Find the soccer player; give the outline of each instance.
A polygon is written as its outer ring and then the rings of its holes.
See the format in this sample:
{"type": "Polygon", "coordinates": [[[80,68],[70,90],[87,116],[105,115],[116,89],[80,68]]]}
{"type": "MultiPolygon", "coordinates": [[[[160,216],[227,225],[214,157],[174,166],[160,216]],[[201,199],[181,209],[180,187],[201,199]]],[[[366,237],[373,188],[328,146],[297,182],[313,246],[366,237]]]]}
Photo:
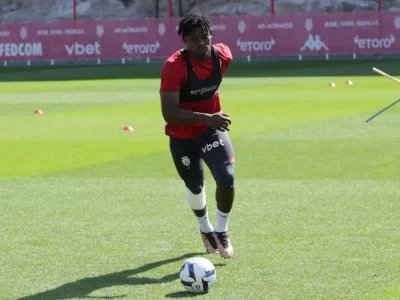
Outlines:
{"type": "Polygon", "coordinates": [[[233,59],[229,47],[222,43],[212,44],[212,33],[210,19],[204,14],[189,13],[180,21],[178,33],[181,37],[186,47],[175,52],[166,60],[162,67],[160,92],[162,113],[166,123],[165,133],[169,138],[170,151],[177,171],[186,186],[186,201],[199,222],[201,236],[207,253],[214,253],[219,252],[220,257],[229,258],[233,255],[233,250],[228,233],[228,222],[231,212],[235,194],[234,181],[234,152],[228,133],[231,122],[228,114],[222,112],[218,90],[225,72],[233,59]],[[203,162],[208,166],[216,183],[216,187],[217,221],[215,229],[210,222],[206,202],[204,169],[203,162]]]}

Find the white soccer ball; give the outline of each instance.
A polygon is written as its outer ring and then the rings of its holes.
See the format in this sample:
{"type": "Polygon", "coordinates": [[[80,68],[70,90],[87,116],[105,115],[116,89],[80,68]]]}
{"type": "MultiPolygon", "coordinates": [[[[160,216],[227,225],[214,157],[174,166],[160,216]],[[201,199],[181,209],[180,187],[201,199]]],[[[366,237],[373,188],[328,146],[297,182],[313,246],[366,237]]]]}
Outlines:
{"type": "Polygon", "coordinates": [[[209,291],[214,284],[216,279],[216,270],[213,264],[207,259],[200,257],[195,257],[186,260],[183,264],[180,271],[180,279],[181,283],[186,290],[193,293],[204,293],[209,291]]]}

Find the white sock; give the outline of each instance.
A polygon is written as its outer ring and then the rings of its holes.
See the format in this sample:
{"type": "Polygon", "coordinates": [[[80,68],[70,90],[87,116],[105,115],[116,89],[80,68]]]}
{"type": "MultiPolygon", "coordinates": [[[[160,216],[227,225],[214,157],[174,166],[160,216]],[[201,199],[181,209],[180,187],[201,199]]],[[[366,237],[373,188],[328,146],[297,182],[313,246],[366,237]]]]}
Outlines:
{"type": "Polygon", "coordinates": [[[214,230],[209,220],[208,213],[207,211],[206,214],[202,217],[195,217],[197,218],[200,225],[200,228],[203,233],[207,233],[215,231],[214,230]]]}
{"type": "MultiPolygon", "coordinates": [[[[186,188],[186,199],[189,206],[192,210],[201,210],[205,208],[206,206],[206,201],[205,186],[203,186],[203,188],[200,194],[193,194],[190,190],[186,188]]],[[[213,227],[210,222],[209,219],[208,213],[206,210],[206,214],[202,217],[196,217],[200,225],[200,228],[202,232],[206,233],[214,231],[213,227]]]]}
{"type": "Polygon", "coordinates": [[[217,208],[217,224],[215,230],[217,232],[223,232],[228,231],[228,222],[230,214],[231,213],[224,213],[220,211],[217,208]]]}

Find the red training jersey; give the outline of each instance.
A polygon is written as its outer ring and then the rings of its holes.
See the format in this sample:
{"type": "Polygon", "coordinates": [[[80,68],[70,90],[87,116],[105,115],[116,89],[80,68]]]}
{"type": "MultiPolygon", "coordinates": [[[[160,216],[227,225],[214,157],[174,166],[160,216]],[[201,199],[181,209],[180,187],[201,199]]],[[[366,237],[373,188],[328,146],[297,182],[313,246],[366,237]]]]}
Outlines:
{"type": "MultiPolygon", "coordinates": [[[[183,57],[182,50],[177,51],[168,58],[163,65],[161,73],[161,82],[160,91],[180,91],[187,81],[187,65],[183,57]]],[[[207,124],[177,124],[167,123],[165,129],[165,134],[172,137],[181,138],[194,138],[199,136],[207,128],[207,124]]],[[[221,105],[218,90],[211,99],[195,103],[180,102],[179,107],[183,109],[187,109],[193,111],[213,114],[221,111],[221,105]]],[[[199,61],[192,58],[189,58],[195,74],[199,80],[204,80],[211,76],[213,71],[213,65],[212,56],[206,61],[199,61]]],[[[233,59],[231,52],[228,46],[223,43],[213,44],[213,46],[219,58],[221,67],[221,76],[223,77],[226,70],[229,66],[233,59]]]]}

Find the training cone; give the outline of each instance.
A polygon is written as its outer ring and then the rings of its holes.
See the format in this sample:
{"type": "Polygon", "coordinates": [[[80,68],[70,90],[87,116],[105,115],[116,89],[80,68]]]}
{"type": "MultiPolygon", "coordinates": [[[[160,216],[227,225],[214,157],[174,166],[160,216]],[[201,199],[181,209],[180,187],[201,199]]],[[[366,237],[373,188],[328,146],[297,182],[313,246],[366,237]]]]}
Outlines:
{"type": "Polygon", "coordinates": [[[332,82],[330,83],[329,84],[330,87],[335,87],[337,85],[333,82],[332,82]]]}
{"type": "Polygon", "coordinates": [[[43,111],[39,109],[38,109],[34,111],[34,114],[43,114],[43,111]]]}
{"type": "Polygon", "coordinates": [[[346,84],[351,85],[353,85],[353,82],[350,80],[348,80],[347,79],[346,84]]]}
{"type": "Polygon", "coordinates": [[[125,131],[133,131],[134,129],[130,126],[126,126],[122,129],[125,131]]]}

